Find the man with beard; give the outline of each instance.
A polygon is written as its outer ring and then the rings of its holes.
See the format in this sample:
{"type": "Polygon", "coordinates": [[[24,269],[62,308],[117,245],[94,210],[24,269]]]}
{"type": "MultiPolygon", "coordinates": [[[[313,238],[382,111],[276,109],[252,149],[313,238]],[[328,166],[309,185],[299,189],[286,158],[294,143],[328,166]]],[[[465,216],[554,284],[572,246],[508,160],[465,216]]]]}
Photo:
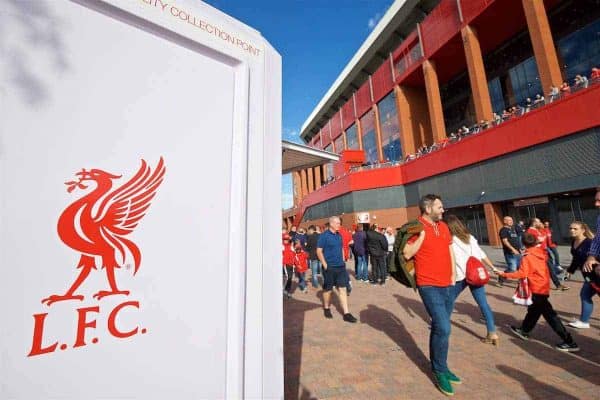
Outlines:
{"type": "Polygon", "coordinates": [[[444,210],[440,195],[428,194],[420,199],[419,204],[421,215],[418,219],[424,228],[419,235],[413,236],[403,249],[403,254],[406,260],[414,257],[416,282],[419,292],[427,312],[432,319],[429,345],[431,364],[437,388],[447,395],[454,395],[452,384],[460,384],[462,380],[449,370],[447,364],[450,330],[450,319],[453,307],[453,287],[455,280],[454,256],[451,249],[452,239],[448,226],[442,221],[444,210]]]}

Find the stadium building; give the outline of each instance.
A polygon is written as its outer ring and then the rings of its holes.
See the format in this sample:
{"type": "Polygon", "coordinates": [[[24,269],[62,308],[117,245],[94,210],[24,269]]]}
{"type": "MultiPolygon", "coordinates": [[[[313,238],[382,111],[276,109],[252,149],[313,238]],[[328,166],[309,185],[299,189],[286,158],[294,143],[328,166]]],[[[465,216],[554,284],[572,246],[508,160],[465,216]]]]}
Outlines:
{"type": "Polygon", "coordinates": [[[418,198],[427,193],[441,194],[447,211],[462,217],[481,243],[499,245],[498,233],[503,215],[511,215],[518,221],[535,216],[552,222],[555,242],[564,243],[568,240],[568,225],[574,218],[592,225],[596,212],[593,205],[594,188],[600,185],[600,78],[593,67],[600,67],[600,0],[396,0],[304,123],[300,137],[310,147],[339,154],[339,161],[293,172],[294,206],[283,213],[284,223],[305,226],[313,223],[322,224],[330,215],[342,215],[346,228],[363,221],[397,227],[418,215],[418,198]]]}

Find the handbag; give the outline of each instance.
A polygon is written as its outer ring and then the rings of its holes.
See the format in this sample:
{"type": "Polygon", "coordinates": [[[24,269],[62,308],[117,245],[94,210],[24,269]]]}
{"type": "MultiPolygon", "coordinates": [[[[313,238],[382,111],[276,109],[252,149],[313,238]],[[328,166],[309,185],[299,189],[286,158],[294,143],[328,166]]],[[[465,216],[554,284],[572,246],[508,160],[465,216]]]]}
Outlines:
{"type": "Polygon", "coordinates": [[[532,304],[532,293],[529,287],[528,280],[527,278],[519,279],[517,287],[514,294],[512,298],[514,303],[520,305],[528,306],[532,304]]]}
{"type": "Polygon", "coordinates": [[[472,244],[470,244],[471,253],[467,260],[466,265],[465,279],[468,284],[474,286],[482,286],[488,283],[490,279],[489,273],[481,261],[477,258],[472,255],[472,244]]]}

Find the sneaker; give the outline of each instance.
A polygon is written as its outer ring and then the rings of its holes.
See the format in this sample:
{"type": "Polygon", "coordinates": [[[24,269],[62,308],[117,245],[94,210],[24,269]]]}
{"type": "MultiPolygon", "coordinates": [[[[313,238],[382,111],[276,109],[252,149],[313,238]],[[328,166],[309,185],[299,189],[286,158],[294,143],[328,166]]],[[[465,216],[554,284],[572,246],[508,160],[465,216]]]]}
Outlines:
{"type": "Polygon", "coordinates": [[[511,331],[516,335],[522,339],[524,340],[528,340],[529,338],[529,333],[525,332],[520,328],[514,327],[515,326],[510,326],[511,331]]]}
{"type": "Polygon", "coordinates": [[[574,320],[576,321],[569,322],[568,325],[575,328],[582,329],[588,329],[590,328],[590,324],[589,323],[578,320],[574,320]]]}
{"type": "Polygon", "coordinates": [[[329,319],[332,319],[333,317],[333,316],[330,309],[326,308],[328,309],[324,309],[324,316],[329,319]]]}
{"type": "Polygon", "coordinates": [[[452,384],[460,384],[462,383],[461,379],[452,372],[449,370],[445,373],[447,378],[452,384]]]}
{"type": "Polygon", "coordinates": [[[580,350],[578,346],[575,342],[567,343],[569,342],[564,342],[555,346],[556,349],[560,351],[567,352],[576,352],[580,350]]]}
{"type": "Polygon", "coordinates": [[[350,323],[356,323],[357,321],[357,320],[351,313],[347,313],[343,315],[343,320],[350,323]]]}
{"type": "Polygon", "coordinates": [[[434,373],[434,377],[436,386],[442,393],[448,396],[453,396],[454,394],[454,390],[446,374],[444,373],[434,373]]]}

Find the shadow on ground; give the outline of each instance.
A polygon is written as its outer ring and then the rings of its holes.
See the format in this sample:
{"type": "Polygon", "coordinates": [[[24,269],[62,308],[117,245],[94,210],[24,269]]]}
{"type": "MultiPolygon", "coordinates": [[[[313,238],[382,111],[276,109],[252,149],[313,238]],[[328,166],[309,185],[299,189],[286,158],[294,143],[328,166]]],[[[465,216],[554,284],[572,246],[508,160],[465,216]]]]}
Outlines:
{"type": "Polygon", "coordinates": [[[284,319],[284,366],[285,388],[285,399],[290,400],[308,400],[317,399],[304,387],[301,388],[301,392],[299,395],[300,387],[300,374],[302,362],[302,353],[305,313],[320,307],[320,305],[315,303],[292,298],[290,299],[284,299],[283,309],[284,319]],[[285,315],[294,315],[294,320],[286,319],[285,315]]]}

